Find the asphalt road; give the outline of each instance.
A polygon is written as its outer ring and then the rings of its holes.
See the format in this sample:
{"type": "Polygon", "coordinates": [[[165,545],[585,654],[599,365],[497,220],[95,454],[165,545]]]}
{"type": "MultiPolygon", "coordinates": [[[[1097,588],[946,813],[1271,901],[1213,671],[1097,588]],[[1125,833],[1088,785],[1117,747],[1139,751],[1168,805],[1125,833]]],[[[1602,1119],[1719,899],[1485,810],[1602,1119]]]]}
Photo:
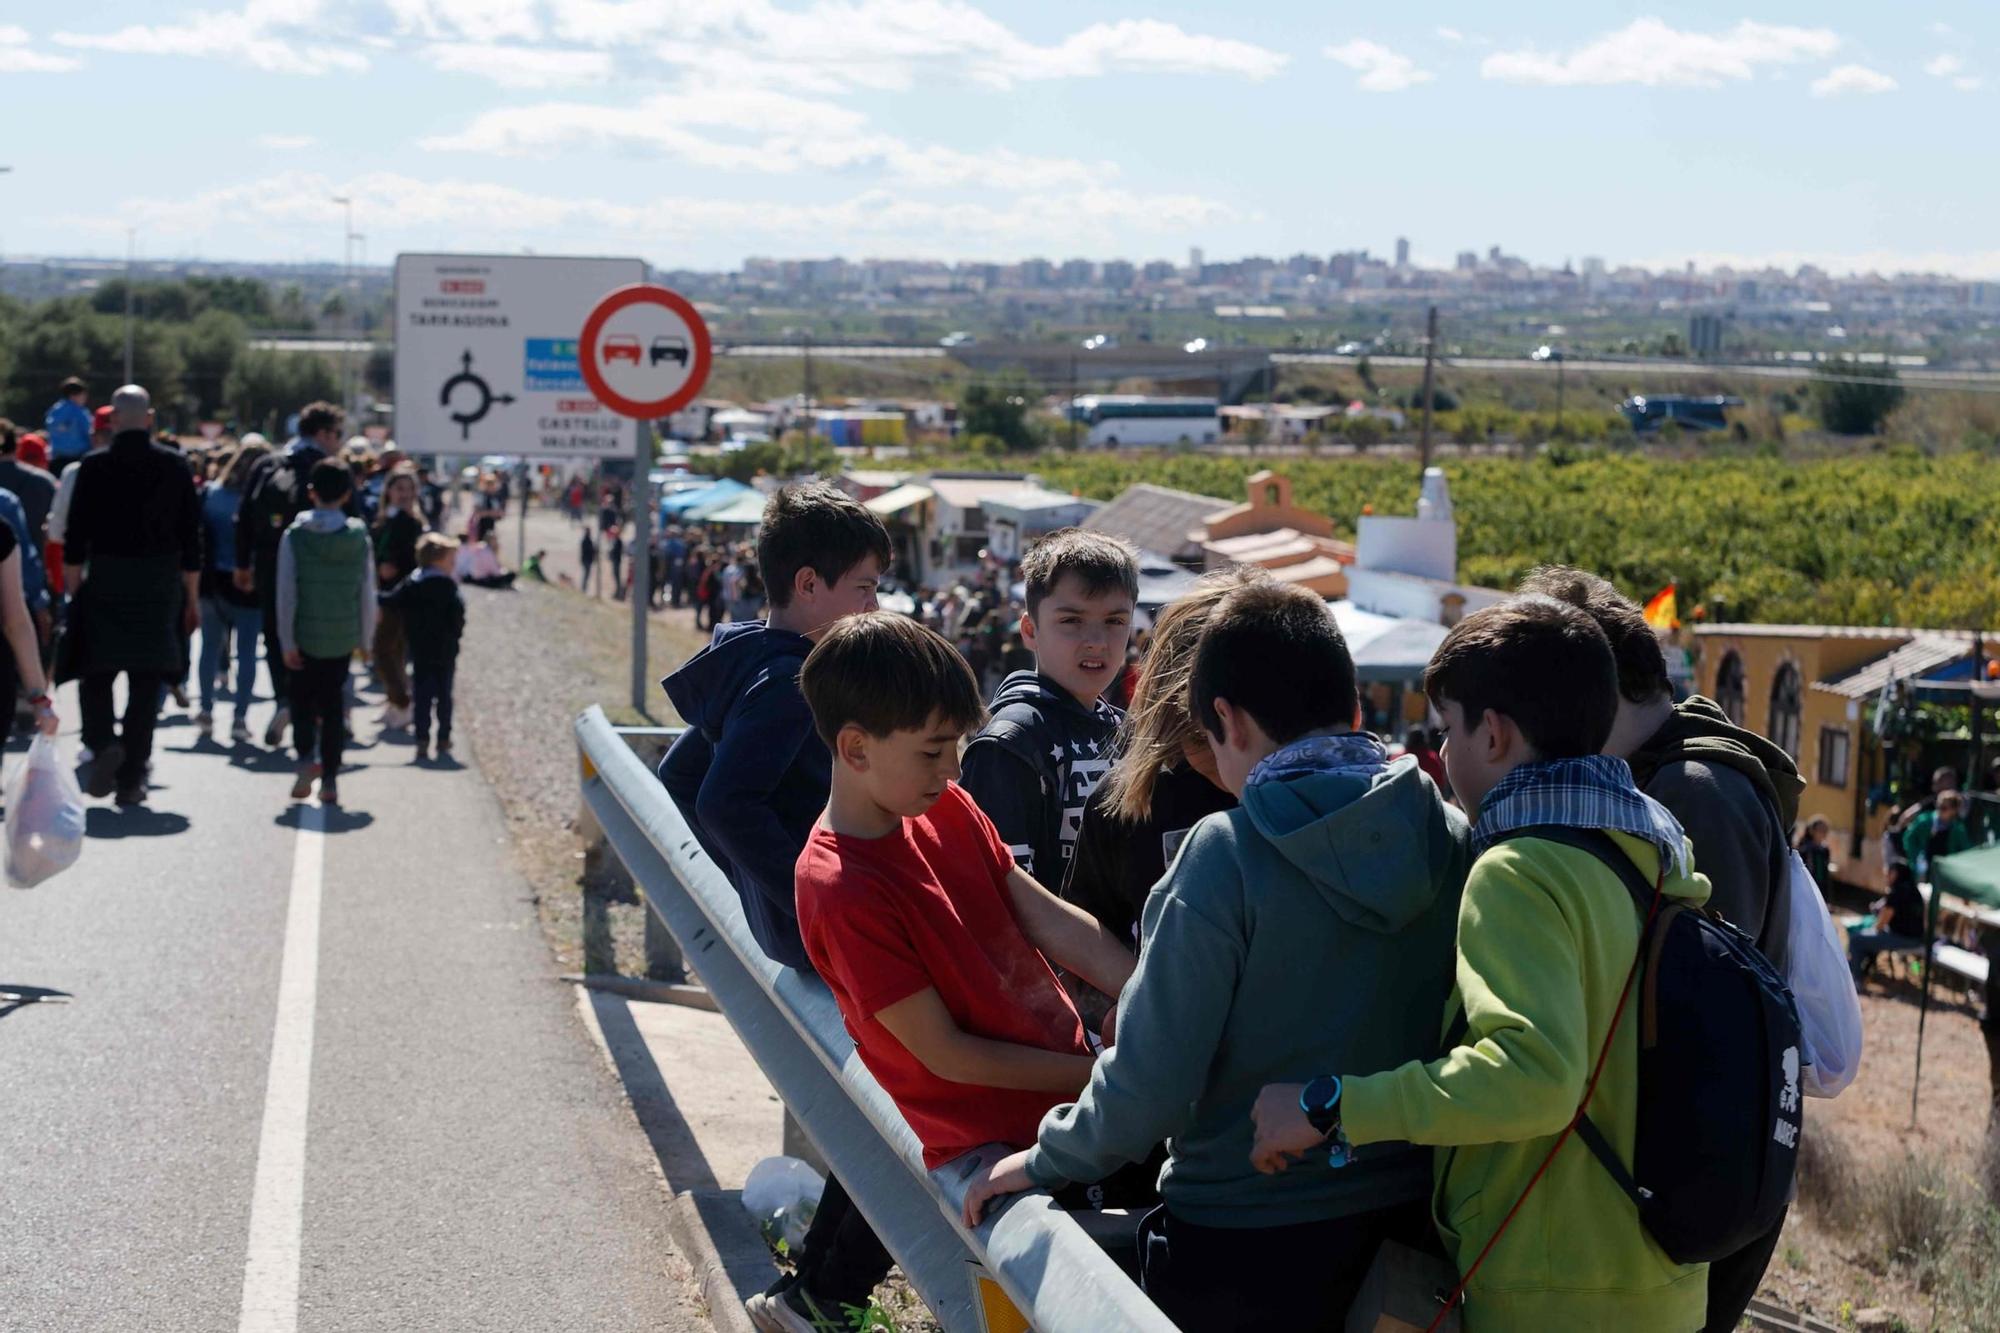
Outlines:
{"type": "MultiPolygon", "coordinates": [[[[503,819],[477,768],[416,768],[409,745],[388,739],[351,752],[342,812],[324,817],[288,802],[290,761],[257,747],[203,742],[173,706],[158,736],[151,807],[132,813],[93,801],[83,857],[70,871],[27,893],[0,888],[0,990],[37,986],[72,993],[73,1000],[0,1009],[0,1330],[191,1330],[700,1329],[665,1231],[666,1199],[646,1141],[550,963],[526,884],[510,867],[503,819]]],[[[72,689],[61,697],[66,752],[76,753],[72,689]]],[[[364,740],[375,741],[372,706],[355,713],[364,740]]],[[[259,736],[271,705],[252,710],[259,736]]]]}

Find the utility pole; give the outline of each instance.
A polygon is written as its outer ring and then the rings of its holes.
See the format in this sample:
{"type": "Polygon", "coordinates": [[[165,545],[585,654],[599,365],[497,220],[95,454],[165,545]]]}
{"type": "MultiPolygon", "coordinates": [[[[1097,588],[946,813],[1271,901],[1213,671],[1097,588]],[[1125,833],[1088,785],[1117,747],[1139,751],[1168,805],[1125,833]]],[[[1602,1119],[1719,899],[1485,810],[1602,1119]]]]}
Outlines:
{"type": "Polygon", "coordinates": [[[1077,409],[1078,387],[1078,366],[1076,353],[1072,351],[1069,358],[1070,382],[1068,434],[1068,449],[1073,453],[1077,446],[1077,409]]]}
{"type": "Polygon", "coordinates": [[[133,275],[136,238],[136,227],[127,227],[128,251],[125,269],[124,296],[124,384],[134,383],[134,306],[133,275]]]}
{"type": "Polygon", "coordinates": [[[803,367],[803,398],[804,436],[801,448],[806,456],[810,455],[814,419],[813,406],[814,396],[812,376],[812,350],[810,329],[804,329],[802,333],[803,367]]]}
{"type": "Polygon", "coordinates": [[[1428,313],[1422,393],[1422,419],[1420,439],[1420,457],[1421,469],[1427,471],[1432,460],[1432,435],[1434,364],[1438,324],[1437,305],[1430,305],[1428,313]]]}
{"type": "Polygon", "coordinates": [[[1564,393],[1565,359],[1558,348],[1557,357],[1558,376],[1555,432],[1559,437],[1562,432],[1564,393]]]}
{"type": "Polygon", "coordinates": [[[343,341],[341,356],[341,372],[343,405],[352,423],[354,415],[354,399],[352,369],[352,343],[356,326],[356,315],[351,307],[354,300],[353,287],[353,248],[355,237],[353,226],[353,206],[351,196],[334,196],[331,201],[344,206],[342,305],[346,320],[348,337],[343,341]]]}

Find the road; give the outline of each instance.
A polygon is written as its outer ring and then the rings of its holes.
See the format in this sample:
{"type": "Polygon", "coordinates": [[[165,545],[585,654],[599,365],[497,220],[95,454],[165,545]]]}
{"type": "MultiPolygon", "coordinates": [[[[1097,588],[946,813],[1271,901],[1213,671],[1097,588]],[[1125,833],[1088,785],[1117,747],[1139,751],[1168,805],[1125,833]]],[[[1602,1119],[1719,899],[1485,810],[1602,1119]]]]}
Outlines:
{"type": "MultiPolygon", "coordinates": [[[[646,1140],[550,963],[527,884],[510,868],[504,821],[477,767],[416,767],[408,744],[374,737],[373,706],[355,712],[363,740],[335,814],[287,801],[289,760],[257,747],[206,743],[172,706],[159,734],[151,806],[129,813],[93,801],[79,865],[35,890],[0,895],[0,990],[38,986],[71,993],[74,1000],[0,1009],[0,1329],[209,1331],[702,1329],[665,1232],[666,1198],[646,1140]]],[[[74,690],[60,697],[68,753],[76,752],[74,690]]],[[[271,705],[252,710],[259,735],[271,705]]]]}

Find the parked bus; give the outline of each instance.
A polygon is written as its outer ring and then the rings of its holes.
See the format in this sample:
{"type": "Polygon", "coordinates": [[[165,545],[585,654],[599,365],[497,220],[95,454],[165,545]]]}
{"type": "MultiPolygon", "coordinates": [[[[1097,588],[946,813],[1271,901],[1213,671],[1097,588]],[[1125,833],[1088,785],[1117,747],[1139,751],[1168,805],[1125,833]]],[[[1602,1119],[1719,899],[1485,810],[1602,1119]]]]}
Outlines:
{"type": "Polygon", "coordinates": [[[1681,429],[1701,432],[1725,430],[1729,425],[1725,409],[1742,405],[1743,399],[1727,396],[1647,395],[1628,398],[1620,406],[1620,410],[1637,433],[1655,432],[1668,421],[1674,421],[1681,429]]]}
{"type": "Polygon", "coordinates": [[[1082,442],[1091,447],[1137,447],[1182,444],[1214,444],[1220,437],[1219,401],[1213,398],[1130,395],[1092,395],[1076,398],[1070,410],[1073,420],[1088,430],[1082,442]]]}

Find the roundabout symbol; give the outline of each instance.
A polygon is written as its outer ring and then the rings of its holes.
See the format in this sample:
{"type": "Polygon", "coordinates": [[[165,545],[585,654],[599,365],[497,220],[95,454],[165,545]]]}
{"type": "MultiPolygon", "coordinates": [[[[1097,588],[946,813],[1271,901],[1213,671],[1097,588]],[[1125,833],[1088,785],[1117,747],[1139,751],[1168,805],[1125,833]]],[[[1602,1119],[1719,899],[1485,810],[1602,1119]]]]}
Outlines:
{"type": "Polygon", "coordinates": [[[454,410],[449,413],[451,419],[460,426],[462,440],[468,440],[471,426],[482,420],[494,405],[510,405],[516,400],[512,394],[495,395],[484,378],[472,372],[472,352],[468,349],[463,353],[461,370],[447,379],[441,388],[440,406],[451,407],[452,393],[461,385],[468,386],[476,397],[476,406],[469,410],[454,410]]]}

